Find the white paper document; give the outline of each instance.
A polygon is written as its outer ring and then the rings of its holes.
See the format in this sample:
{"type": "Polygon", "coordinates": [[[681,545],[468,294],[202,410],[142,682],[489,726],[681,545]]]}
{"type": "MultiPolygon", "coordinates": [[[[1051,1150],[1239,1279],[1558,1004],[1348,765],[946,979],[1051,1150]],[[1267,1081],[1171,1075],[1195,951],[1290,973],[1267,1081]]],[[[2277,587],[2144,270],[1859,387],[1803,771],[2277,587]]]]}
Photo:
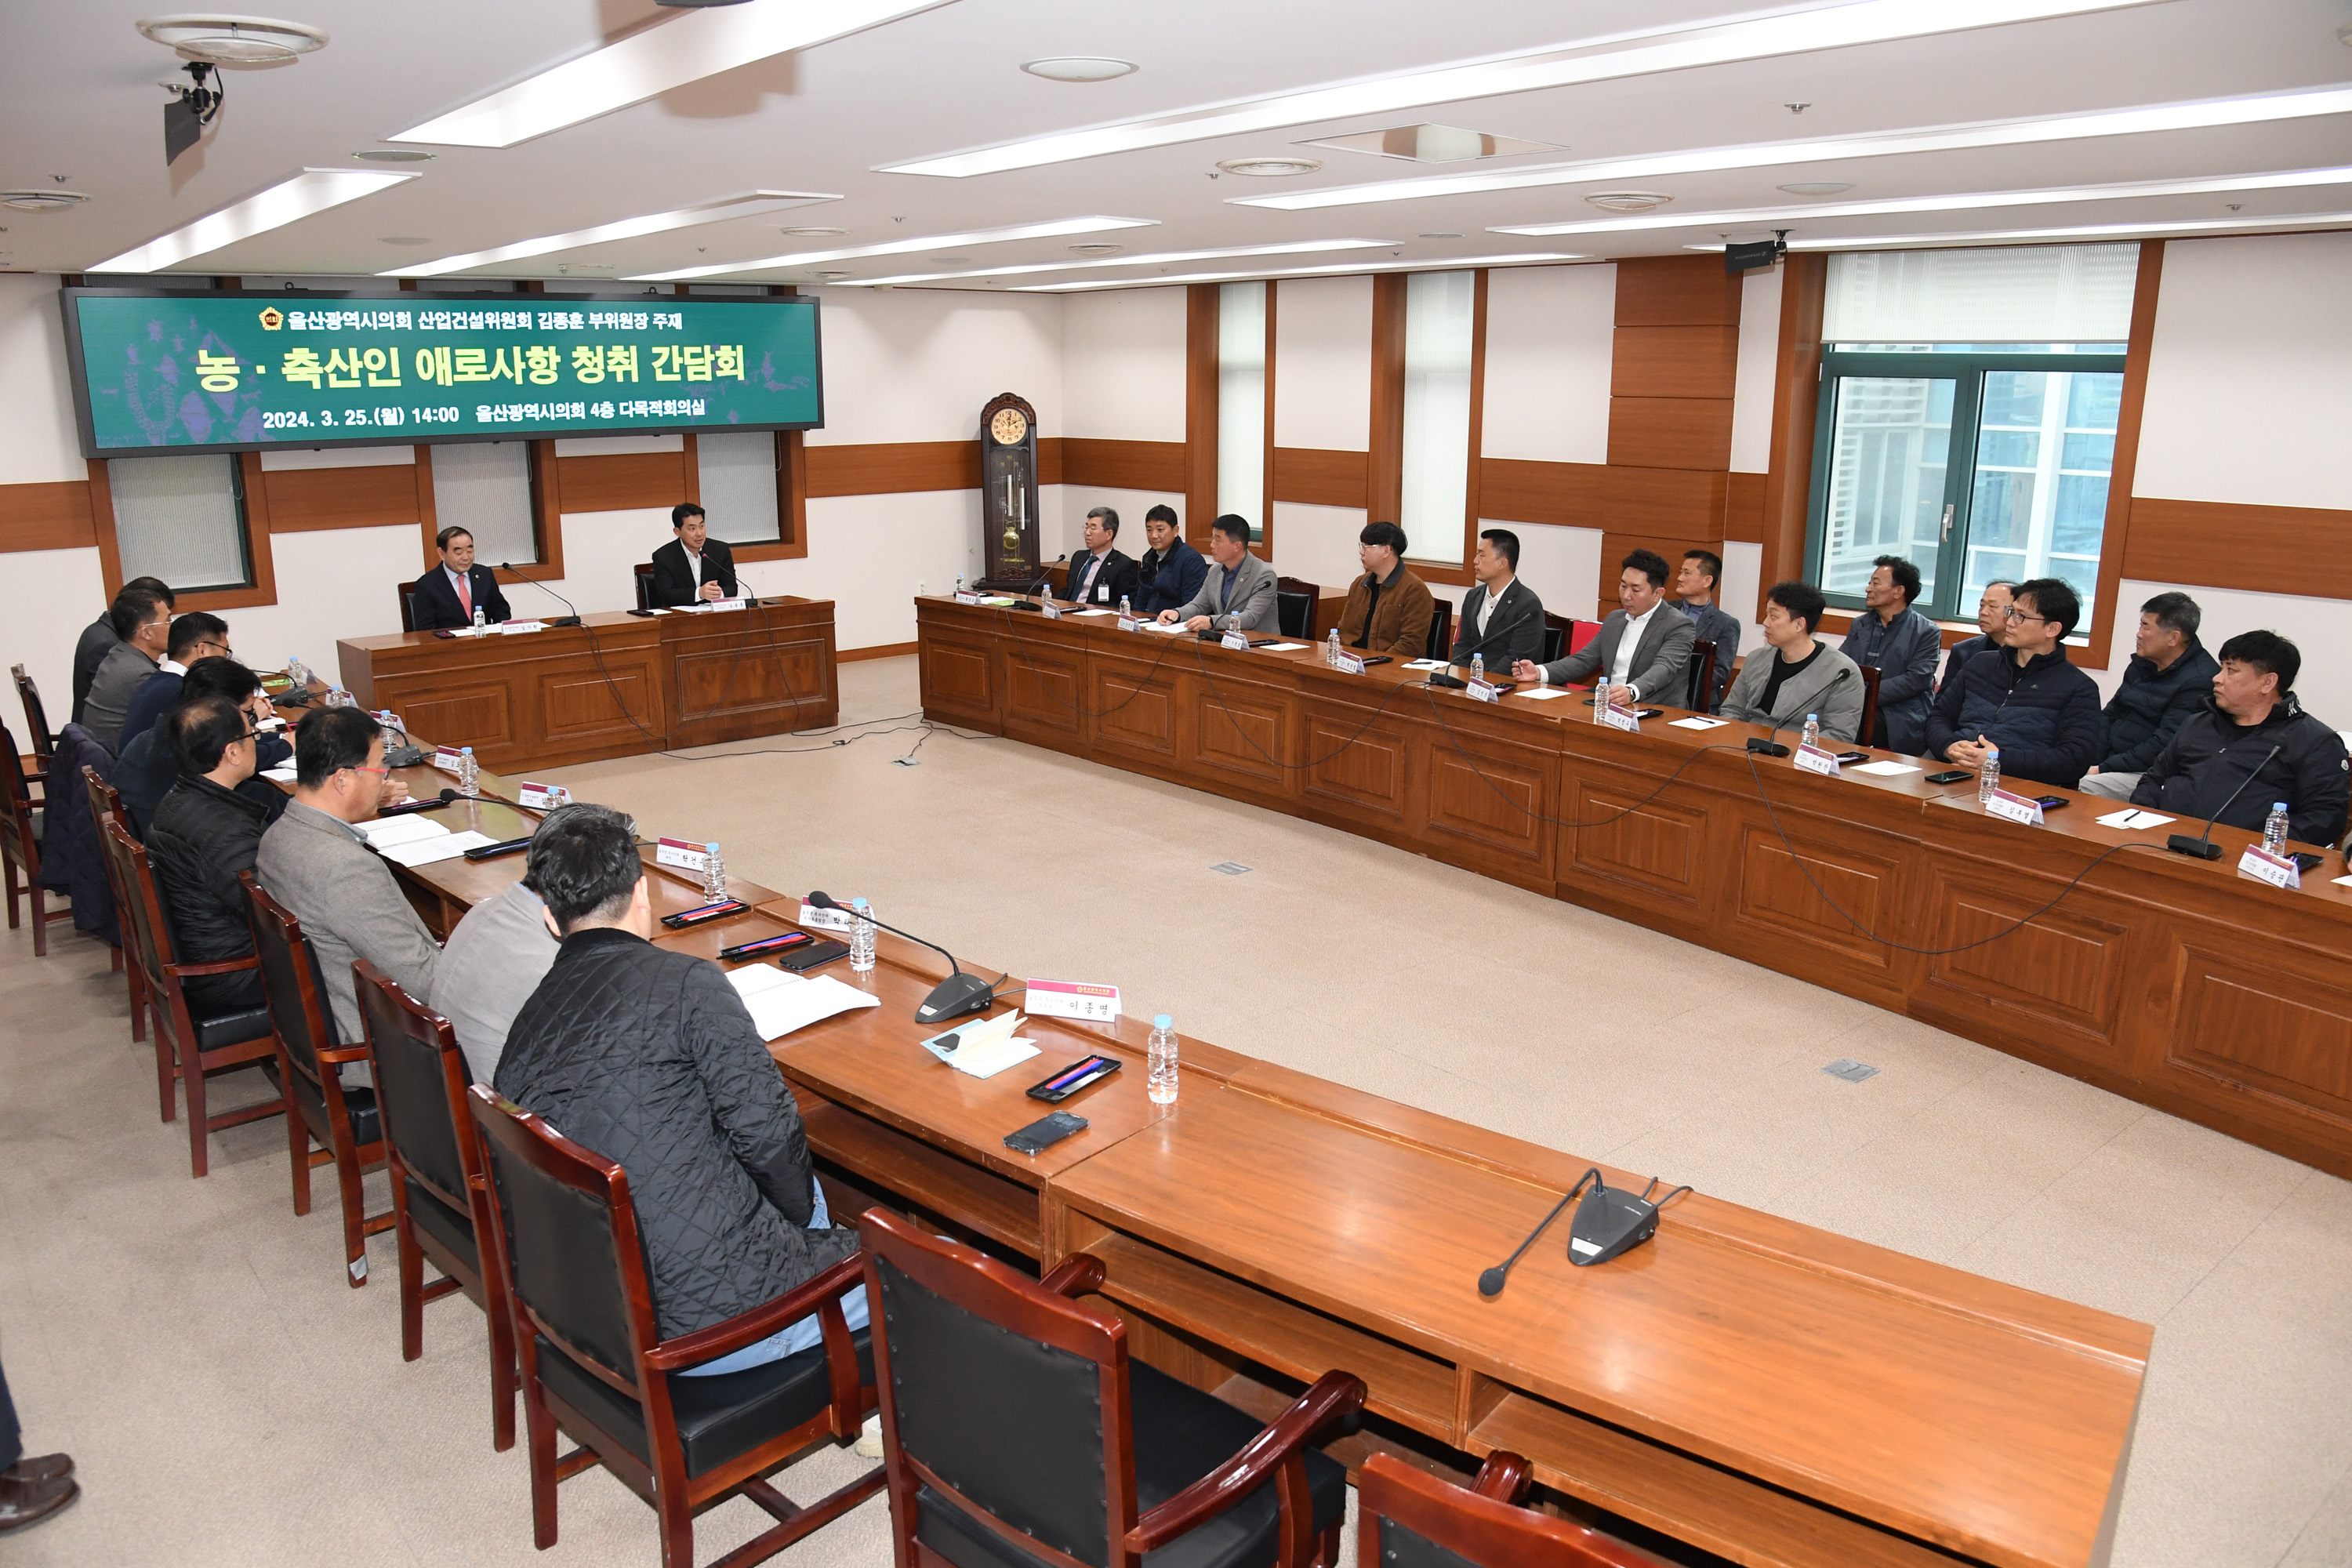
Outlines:
{"type": "Polygon", "coordinates": [[[1729,721],[1718,719],[1695,715],[1669,721],[1671,726],[1697,731],[1704,731],[1725,725],[1729,721]]]}
{"type": "Polygon", "coordinates": [[[1162,623],[1152,621],[1146,624],[1149,630],[1168,634],[1182,633],[1186,628],[1182,622],[1162,623]]]}
{"type": "Polygon", "coordinates": [[[488,846],[498,841],[478,831],[469,829],[452,833],[445,832],[441,837],[397,843],[379,848],[383,858],[412,868],[460,857],[470,849],[488,846]]]}
{"type": "Polygon", "coordinates": [[[1528,700],[1558,700],[1573,694],[1569,689],[1547,687],[1519,689],[1513,694],[1528,700]]]}
{"type": "Polygon", "coordinates": [[[1890,777],[1920,772],[1916,765],[1892,761],[1882,760],[1855,765],[1852,772],[1890,777]]]}
{"type": "Polygon", "coordinates": [[[1259,651],[1279,652],[1302,650],[1309,645],[1302,643],[1291,642],[1278,642],[1264,646],[1259,651]]]}
{"type": "Polygon", "coordinates": [[[731,970],[727,976],[743,1000],[761,1039],[772,1041],[825,1018],[857,1008],[879,1006],[878,997],[828,976],[803,977],[772,964],[755,963],[731,970]]]}
{"type": "Polygon", "coordinates": [[[1420,671],[1444,670],[1448,668],[1446,660],[1425,658],[1410,661],[1402,667],[1406,669],[1420,671]]]}
{"type": "Polygon", "coordinates": [[[992,1019],[983,1020],[944,1032],[923,1042],[924,1047],[942,1061],[971,1076],[985,1079],[1039,1054],[1039,1049],[1028,1039],[1015,1037],[1013,1032],[1025,1019],[1017,1010],[992,1019]]]}
{"type": "Polygon", "coordinates": [[[1065,612],[1073,618],[1080,618],[1104,616],[1116,616],[1118,612],[1113,609],[1097,607],[1065,612]]]}
{"type": "Polygon", "coordinates": [[[263,771],[262,776],[278,783],[291,784],[297,782],[297,768],[291,763],[263,771]]]}
{"type": "Polygon", "coordinates": [[[372,847],[381,850],[395,846],[450,836],[450,828],[421,814],[409,814],[389,817],[383,817],[353,825],[372,847]]]}
{"type": "Polygon", "coordinates": [[[2100,816],[2095,819],[2100,825],[2126,830],[2147,829],[2163,826],[2175,821],[2173,817],[2137,808],[2127,808],[2100,816]]]}

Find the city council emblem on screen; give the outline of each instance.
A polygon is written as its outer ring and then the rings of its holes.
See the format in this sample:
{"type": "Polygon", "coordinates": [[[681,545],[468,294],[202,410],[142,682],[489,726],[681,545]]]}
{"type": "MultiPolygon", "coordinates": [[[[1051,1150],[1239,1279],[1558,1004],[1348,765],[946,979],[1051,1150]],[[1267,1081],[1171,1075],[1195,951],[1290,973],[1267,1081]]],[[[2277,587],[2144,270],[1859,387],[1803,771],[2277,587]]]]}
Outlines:
{"type": "Polygon", "coordinates": [[[999,411],[992,418],[990,425],[991,434],[999,444],[1008,446],[1019,443],[1026,434],[1027,426],[1024,416],[1017,409],[1008,407],[999,411]]]}

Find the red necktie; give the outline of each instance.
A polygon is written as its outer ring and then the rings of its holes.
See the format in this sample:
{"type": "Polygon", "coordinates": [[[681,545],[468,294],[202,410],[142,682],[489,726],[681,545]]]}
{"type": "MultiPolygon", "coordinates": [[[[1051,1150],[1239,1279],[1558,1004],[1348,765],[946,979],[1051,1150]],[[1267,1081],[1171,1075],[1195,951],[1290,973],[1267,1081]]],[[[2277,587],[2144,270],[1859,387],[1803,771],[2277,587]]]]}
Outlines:
{"type": "Polygon", "coordinates": [[[468,574],[457,579],[458,595],[461,605],[461,610],[467,619],[470,624],[473,611],[470,592],[470,574],[468,574]]]}

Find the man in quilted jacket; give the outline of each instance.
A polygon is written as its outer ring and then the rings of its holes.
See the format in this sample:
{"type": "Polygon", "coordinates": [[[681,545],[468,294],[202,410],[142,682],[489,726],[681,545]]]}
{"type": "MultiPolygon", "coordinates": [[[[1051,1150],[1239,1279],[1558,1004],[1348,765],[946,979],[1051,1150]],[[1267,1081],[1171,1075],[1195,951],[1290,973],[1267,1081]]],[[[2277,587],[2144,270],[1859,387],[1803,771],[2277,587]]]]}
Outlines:
{"type": "MultiPolygon", "coordinates": [[[[652,945],[655,925],[631,818],[608,807],[580,803],[551,812],[533,838],[531,868],[560,949],[547,974],[515,1017],[495,1074],[496,1090],[626,1171],[648,1257],[656,1331],[667,1340],[722,1321],[781,1296],[856,1250],[856,1232],[830,1226],[794,1100],[735,990],[714,963],[652,945]]],[[[692,1370],[696,1374],[742,1371],[816,1347],[821,1332],[813,1315],[744,1350],[692,1370]]],[[[843,1296],[850,1328],[866,1322],[863,1287],[843,1296]]]]}

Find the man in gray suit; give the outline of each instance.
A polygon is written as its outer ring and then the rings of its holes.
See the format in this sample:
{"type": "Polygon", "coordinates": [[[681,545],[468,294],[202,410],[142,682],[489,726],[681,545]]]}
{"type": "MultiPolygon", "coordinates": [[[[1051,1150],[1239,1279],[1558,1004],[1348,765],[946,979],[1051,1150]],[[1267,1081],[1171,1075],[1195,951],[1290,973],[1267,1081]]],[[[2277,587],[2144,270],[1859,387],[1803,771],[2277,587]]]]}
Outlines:
{"type": "Polygon", "coordinates": [[[1770,649],[1748,656],[1720,710],[1723,718],[1779,728],[1801,729],[1807,714],[1818,715],[1822,741],[1844,743],[1856,740],[1864,701],[1864,684],[1854,660],[1815,637],[1827,604],[1820,589],[1801,582],[1784,582],[1769,590],[1762,626],[1770,649]]]}
{"type": "Polygon", "coordinates": [[[142,686],[157,672],[167,653],[173,616],[171,606],[162,596],[144,589],[126,588],[118,595],[110,610],[110,622],[120,640],[100,664],[83,705],[81,722],[111,754],[120,754],[121,731],[132,700],[142,686]]]}
{"type": "Polygon", "coordinates": [[[1192,632],[1237,628],[1244,632],[1278,633],[1277,575],[1270,564],[1255,556],[1249,550],[1250,524],[1236,514],[1217,517],[1212,527],[1210,548],[1212,564],[1197,595],[1186,605],[1160,614],[1161,624],[1181,623],[1192,632]]]}
{"type": "MultiPolygon", "coordinates": [[[[297,919],[318,960],[340,1040],[355,1045],[365,1037],[352,971],[354,960],[368,959],[420,1002],[430,1005],[440,949],[398,887],[391,870],[351,825],[374,817],[382,797],[383,737],[374,716],[359,708],[327,708],[311,714],[299,727],[296,745],[297,784],[285,813],[262,837],[255,868],[256,879],[297,919]]],[[[363,1070],[345,1073],[345,1082],[369,1082],[363,1070]]]]}
{"type": "Polygon", "coordinates": [[[1670,574],[1666,562],[1654,552],[1639,548],[1622,559],[1618,592],[1622,608],[1609,615],[1599,636],[1581,651],[1548,665],[1520,659],[1512,671],[1515,679],[1524,684],[1570,684],[1602,677],[1609,680],[1611,703],[1629,707],[1643,700],[1678,706],[1684,701],[1686,667],[1696,640],[1696,628],[1689,617],[1665,605],[1664,595],[1670,574]]]}

